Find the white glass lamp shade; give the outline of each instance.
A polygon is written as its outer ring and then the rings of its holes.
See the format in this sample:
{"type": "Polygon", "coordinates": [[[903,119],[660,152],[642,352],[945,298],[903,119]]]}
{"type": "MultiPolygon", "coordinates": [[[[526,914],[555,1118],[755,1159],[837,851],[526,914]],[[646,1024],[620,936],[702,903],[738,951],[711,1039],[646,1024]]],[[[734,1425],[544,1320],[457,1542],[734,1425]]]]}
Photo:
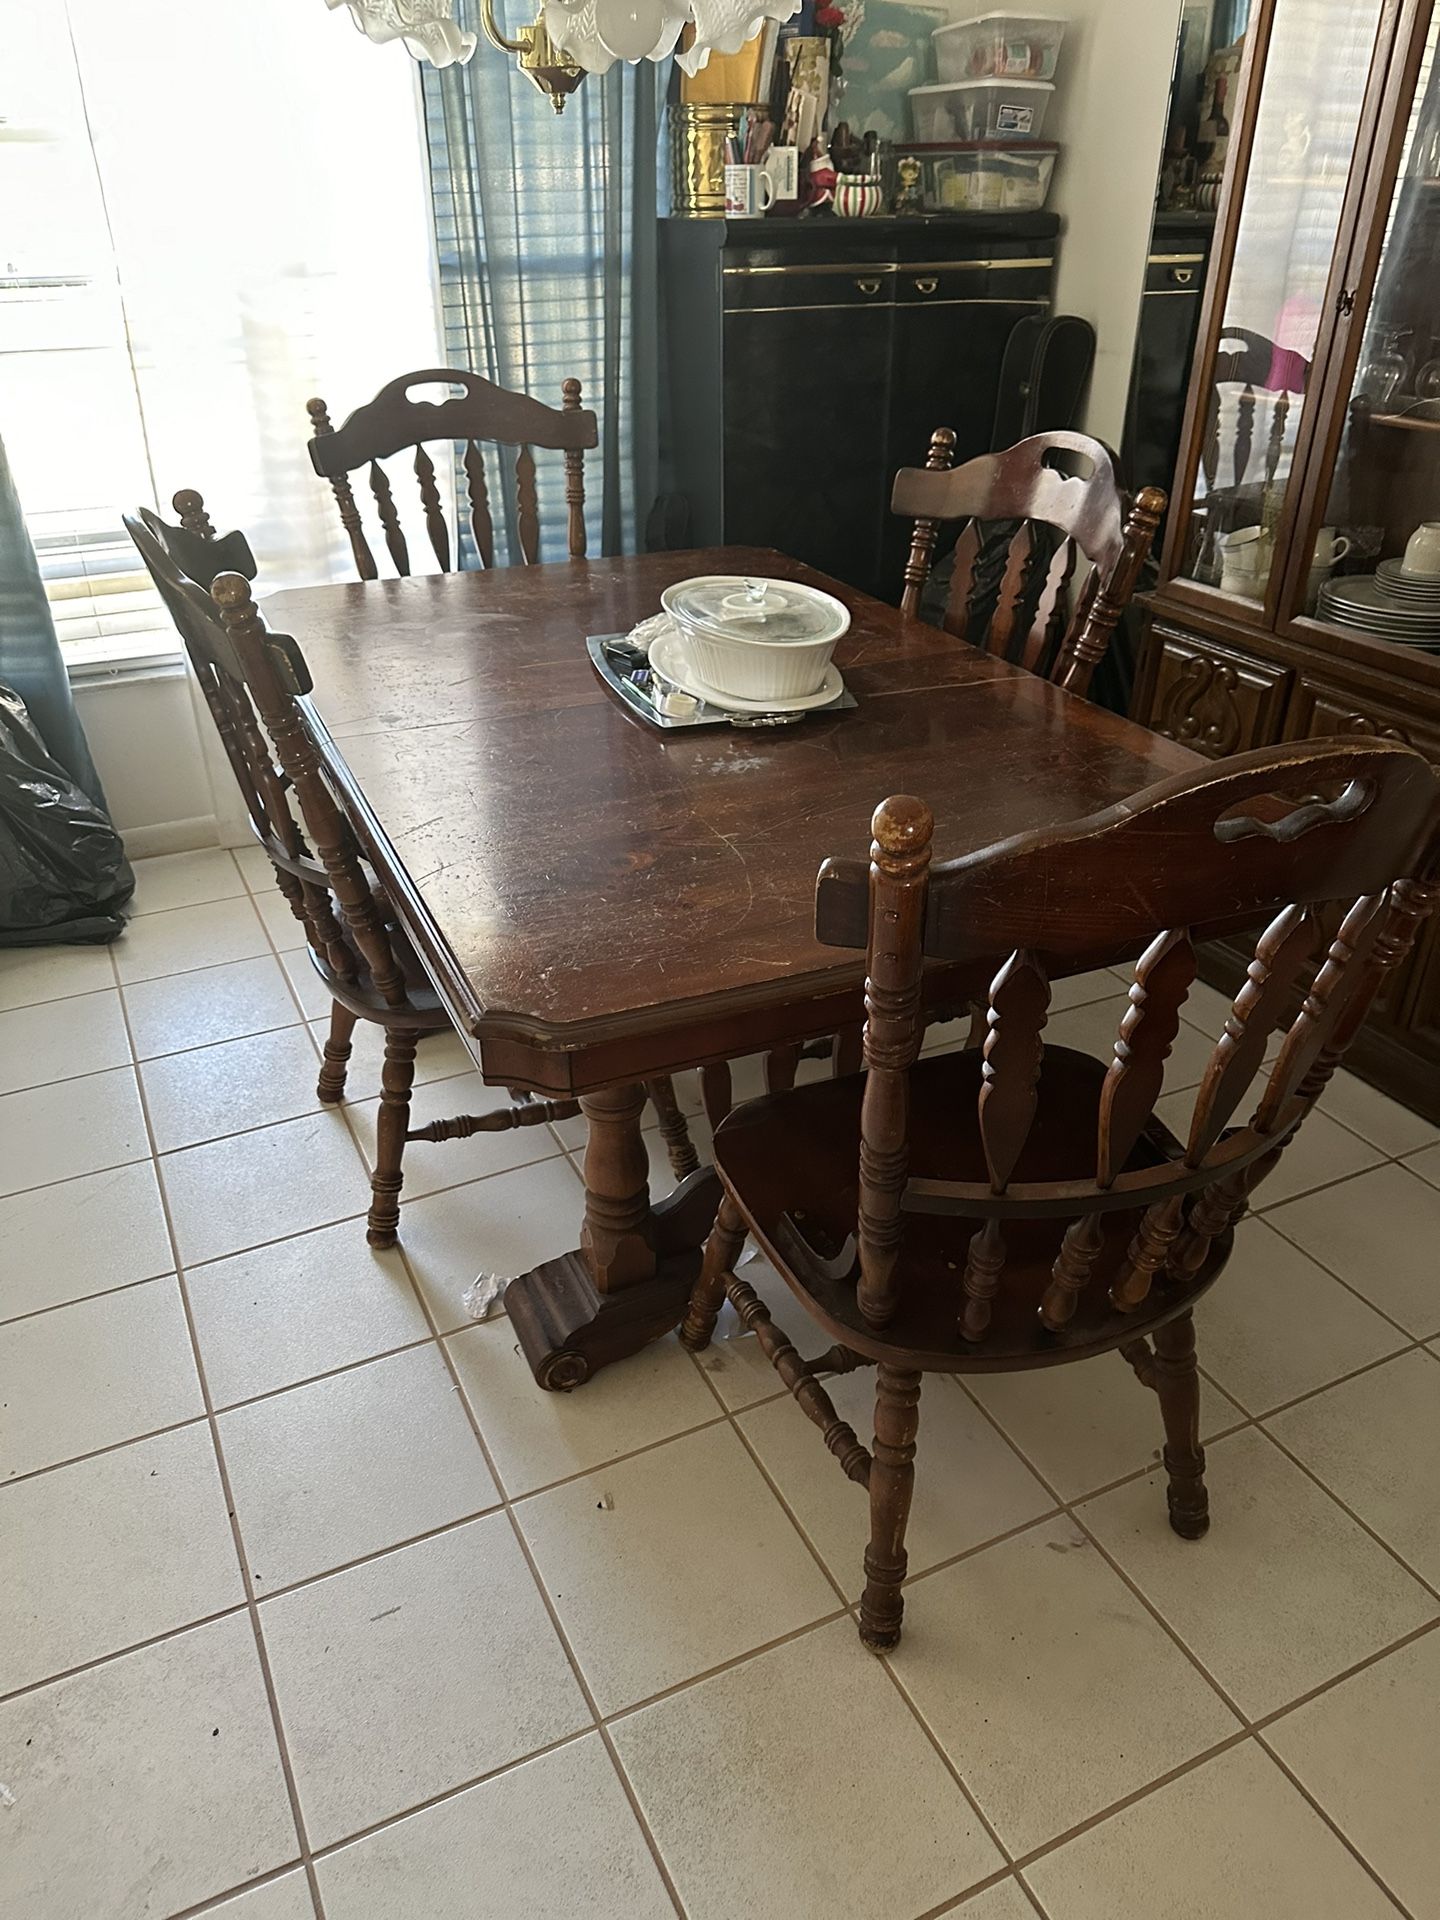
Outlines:
{"type": "Polygon", "coordinates": [[[370,40],[381,43],[401,37],[412,55],[439,68],[468,61],[476,48],[477,36],[459,25],[453,15],[453,0],[325,0],[328,7],[349,6],[356,24],[370,40]]]}
{"type": "Polygon", "coordinates": [[[681,66],[692,75],[706,65],[712,52],[733,53],[759,33],[768,19],[787,20],[799,10],[800,0],[546,0],[545,21],[548,33],[574,62],[590,72],[603,73],[618,58],[634,62],[644,57],[659,62],[672,52],[684,27],[693,21],[697,35],[691,47],[677,56],[681,66]]]}
{"type": "Polygon", "coordinates": [[[677,55],[677,62],[685,72],[694,75],[706,66],[712,53],[734,54],[763,30],[769,18],[783,23],[800,11],[801,0],[690,0],[689,12],[695,23],[695,38],[689,49],[677,55]]]}

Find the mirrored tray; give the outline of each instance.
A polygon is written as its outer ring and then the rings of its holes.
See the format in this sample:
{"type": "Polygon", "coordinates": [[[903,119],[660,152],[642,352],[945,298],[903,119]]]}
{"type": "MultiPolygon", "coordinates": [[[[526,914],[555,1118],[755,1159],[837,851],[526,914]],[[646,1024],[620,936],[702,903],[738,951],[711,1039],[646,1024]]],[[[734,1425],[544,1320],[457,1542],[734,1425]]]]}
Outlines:
{"type": "Polygon", "coordinates": [[[587,650],[600,678],[635,715],[658,729],[666,731],[698,727],[730,726],[741,730],[770,729],[797,724],[817,714],[828,714],[856,707],[855,697],[846,690],[825,706],[799,712],[729,713],[691,696],[657,675],[642,652],[630,643],[628,635],[619,633],[586,637],[587,650]]]}

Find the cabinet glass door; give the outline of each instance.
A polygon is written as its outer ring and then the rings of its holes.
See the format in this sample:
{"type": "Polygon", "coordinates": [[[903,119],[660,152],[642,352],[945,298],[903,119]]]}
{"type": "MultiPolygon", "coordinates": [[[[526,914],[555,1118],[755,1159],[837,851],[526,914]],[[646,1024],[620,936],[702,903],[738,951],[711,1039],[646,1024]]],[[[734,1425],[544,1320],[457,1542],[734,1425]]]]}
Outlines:
{"type": "Polygon", "coordinates": [[[1440,652],[1440,64],[1435,59],[1440,18],[1432,18],[1410,110],[1398,176],[1391,196],[1377,275],[1329,486],[1317,489],[1317,512],[1307,537],[1307,579],[1299,598],[1305,611],[1338,628],[1440,652]]]}
{"type": "Polygon", "coordinates": [[[1295,475],[1294,453],[1325,309],[1326,292],[1382,10],[1381,0],[1277,0],[1260,88],[1250,162],[1244,182],[1233,258],[1223,296],[1223,322],[1207,367],[1206,423],[1176,571],[1244,603],[1263,603],[1287,488],[1295,475]]]}

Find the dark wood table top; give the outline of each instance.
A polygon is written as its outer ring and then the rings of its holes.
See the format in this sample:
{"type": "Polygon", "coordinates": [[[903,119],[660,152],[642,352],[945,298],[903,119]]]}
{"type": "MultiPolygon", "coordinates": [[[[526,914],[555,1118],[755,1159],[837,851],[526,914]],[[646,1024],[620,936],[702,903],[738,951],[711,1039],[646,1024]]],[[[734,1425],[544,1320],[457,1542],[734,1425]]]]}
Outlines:
{"type": "Polygon", "coordinates": [[[1197,762],[1190,752],[775,553],[738,548],[286,591],[265,602],[268,623],[298,638],[314,672],[313,711],[331,737],[331,765],[368,813],[378,866],[460,1026],[476,1038],[488,1077],[553,1087],[593,1085],[768,1044],[797,1030],[784,1009],[811,999],[800,1027],[823,1032],[838,993],[854,1014],[862,957],[819,945],[813,929],[814,876],[826,855],[865,856],[871,810],[890,792],[913,791],[935,809],[937,858],[1088,813],[1197,762]],[[859,707],[773,732],[719,729],[661,735],[630,715],[598,679],[583,647],[586,635],[624,630],[658,609],[661,587],[695,573],[756,572],[813,582],[848,604],[854,623],[835,656],[859,707]]]}

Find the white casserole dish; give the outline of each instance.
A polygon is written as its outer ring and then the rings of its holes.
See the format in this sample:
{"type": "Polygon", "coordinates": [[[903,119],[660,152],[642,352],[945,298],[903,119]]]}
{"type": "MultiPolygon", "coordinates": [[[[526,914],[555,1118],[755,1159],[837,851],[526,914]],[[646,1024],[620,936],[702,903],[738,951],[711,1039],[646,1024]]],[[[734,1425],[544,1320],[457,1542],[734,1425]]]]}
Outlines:
{"type": "Polygon", "coordinates": [[[797,582],[742,576],[698,576],[665,588],[660,599],[687,645],[700,678],[718,691],[749,700],[778,703],[807,697],[819,691],[836,645],[851,624],[848,609],[831,595],[797,582]]]}

